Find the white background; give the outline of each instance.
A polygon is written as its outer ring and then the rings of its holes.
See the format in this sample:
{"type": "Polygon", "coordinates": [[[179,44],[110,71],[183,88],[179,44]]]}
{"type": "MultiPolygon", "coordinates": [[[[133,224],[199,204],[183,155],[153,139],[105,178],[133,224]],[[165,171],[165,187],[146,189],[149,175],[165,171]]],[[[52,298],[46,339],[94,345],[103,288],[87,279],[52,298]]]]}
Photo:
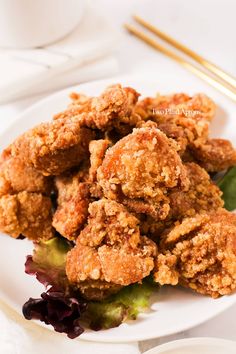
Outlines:
{"type": "MultiPolygon", "coordinates": [[[[113,26],[122,31],[121,43],[117,43],[117,56],[119,63],[120,73],[123,74],[135,73],[140,74],[145,74],[153,79],[158,78],[158,72],[168,72],[169,75],[178,75],[181,82],[181,76],[187,73],[176,64],[159,53],[156,52],[125,32],[121,27],[124,22],[132,23],[131,14],[136,13],[155,23],[160,28],[181,41],[185,44],[227,70],[236,76],[236,57],[235,46],[236,24],[235,16],[236,12],[236,2],[233,0],[202,0],[195,1],[185,0],[98,0],[93,2],[93,5],[110,20],[113,26]]],[[[236,305],[223,314],[205,324],[184,333],[146,343],[141,343],[141,349],[147,349],[155,344],[179,338],[198,336],[210,336],[227,338],[236,340],[235,326],[236,322],[236,305]]],[[[41,98],[39,97],[32,97],[25,100],[11,103],[11,104],[0,106],[0,134],[15,119],[20,112],[41,98]]]]}

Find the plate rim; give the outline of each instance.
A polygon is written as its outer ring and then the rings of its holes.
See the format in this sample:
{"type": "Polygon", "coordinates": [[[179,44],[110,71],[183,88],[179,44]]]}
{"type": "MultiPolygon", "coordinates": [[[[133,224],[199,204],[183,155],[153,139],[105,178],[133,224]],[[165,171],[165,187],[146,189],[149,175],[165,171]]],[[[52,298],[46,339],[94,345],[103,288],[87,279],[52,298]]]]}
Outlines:
{"type": "Polygon", "coordinates": [[[190,344],[194,345],[201,344],[213,344],[222,345],[226,348],[223,349],[235,349],[236,345],[236,341],[230,340],[224,338],[210,337],[194,337],[190,338],[185,338],[176,340],[162,344],[152,348],[147,351],[146,351],[142,354],[165,354],[165,350],[174,349],[183,349],[186,345],[190,344]]]}

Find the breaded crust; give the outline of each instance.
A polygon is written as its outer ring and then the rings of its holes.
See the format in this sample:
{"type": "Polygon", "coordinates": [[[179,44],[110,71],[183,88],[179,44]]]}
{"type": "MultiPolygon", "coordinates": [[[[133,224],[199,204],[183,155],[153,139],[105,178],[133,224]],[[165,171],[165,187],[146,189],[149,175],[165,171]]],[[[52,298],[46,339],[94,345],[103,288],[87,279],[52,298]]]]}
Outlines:
{"type": "Polygon", "coordinates": [[[78,166],[80,162],[88,157],[88,146],[93,137],[93,132],[89,129],[85,128],[81,128],[80,122],[76,119],[69,119],[67,120],[60,119],[47,123],[43,123],[20,136],[12,145],[12,152],[13,156],[18,156],[23,161],[45,175],[58,175],[70,168],[74,166],[78,166]]]}

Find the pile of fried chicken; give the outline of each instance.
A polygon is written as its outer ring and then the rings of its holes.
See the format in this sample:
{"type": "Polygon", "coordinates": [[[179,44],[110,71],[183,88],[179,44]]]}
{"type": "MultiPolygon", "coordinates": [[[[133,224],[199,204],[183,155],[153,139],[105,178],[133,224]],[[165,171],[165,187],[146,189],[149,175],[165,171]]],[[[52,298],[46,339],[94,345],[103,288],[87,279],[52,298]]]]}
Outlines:
{"type": "Polygon", "coordinates": [[[228,140],[209,138],[209,125],[214,116],[216,108],[212,100],[203,94],[197,94],[191,97],[183,93],[139,99],[139,95],[134,89],[117,84],[109,87],[98,98],[75,93],[71,94],[71,102],[66,110],[54,116],[52,121],[41,124],[23,134],[2,152],[0,163],[0,230],[15,238],[24,237],[37,242],[60,235],[73,242],[74,246],[67,256],[66,273],[70,283],[77,287],[86,299],[101,300],[125,286],[138,282],[150,275],[159,284],[181,285],[215,298],[233,292],[236,287],[236,215],[224,209],[219,188],[212,181],[210,175],[227,169],[236,164],[236,151],[228,140]]]}

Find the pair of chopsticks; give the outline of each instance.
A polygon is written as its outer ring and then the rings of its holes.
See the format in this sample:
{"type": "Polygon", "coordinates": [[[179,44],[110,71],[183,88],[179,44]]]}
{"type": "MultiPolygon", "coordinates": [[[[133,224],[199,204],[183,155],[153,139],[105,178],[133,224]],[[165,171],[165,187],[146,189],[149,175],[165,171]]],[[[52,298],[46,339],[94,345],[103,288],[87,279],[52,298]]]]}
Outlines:
{"type": "Polygon", "coordinates": [[[170,58],[174,60],[190,71],[227,96],[235,102],[236,102],[236,79],[217,66],[174,39],[140,17],[136,15],[133,17],[135,21],[169,44],[183,53],[188,56],[207,70],[207,71],[202,70],[197,66],[186,60],[184,57],[180,56],[173,51],[162,45],[150,36],[140,30],[134,26],[129,24],[125,24],[125,28],[131,33],[152,47],[161,52],[170,58]]]}

